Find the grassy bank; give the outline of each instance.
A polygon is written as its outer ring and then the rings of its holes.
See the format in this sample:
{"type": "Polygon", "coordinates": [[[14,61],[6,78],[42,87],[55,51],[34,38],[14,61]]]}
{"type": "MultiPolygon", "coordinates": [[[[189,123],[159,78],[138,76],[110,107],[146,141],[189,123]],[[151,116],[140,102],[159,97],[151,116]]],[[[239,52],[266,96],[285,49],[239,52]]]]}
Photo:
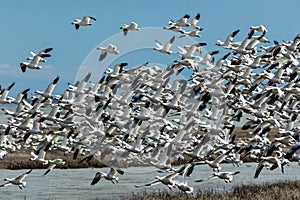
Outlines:
{"type": "MultiPolygon", "coordinates": [[[[31,169],[29,168],[36,169],[46,168],[49,166],[47,165],[43,165],[34,161],[30,160],[31,156],[30,154],[31,150],[18,150],[18,151],[10,153],[9,153],[5,156],[3,160],[0,160],[0,169],[10,169],[14,170],[21,169],[31,169]]],[[[60,165],[55,168],[93,168],[106,167],[102,163],[95,159],[90,160],[92,161],[87,162],[85,161],[80,163],[80,161],[85,157],[81,155],[78,155],[78,158],[74,160],[73,158],[73,154],[69,153],[70,154],[65,154],[60,151],[57,150],[53,151],[48,151],[45,157],[47,160],[52,160],[57,158],[61,158],[66,162],[64,165],[60,165]]]]}
{"type": "Polygon", "coordinates": [[[165,191],[161,192],[157,192],[151,193],[143,191],[139,193],[134,193],[128,197],[124,197],[123,199],[130,200],[154,200],[158,199],[169,200],[187,200],[191,199],[206,200],[238,200],[236,199],[251,200],[255,199],[258,200],[271,200],[284,199],[289,200],[296,199],[300,199],[300,181],[283,181],[285,182],[269,183],[262,185],[245,185],[234,187],[231,191],[221,192],[214,190],[207,191],[203,192],[200,190],[194,197],[180,192],[172,192],[172,193],[165,191]]]}

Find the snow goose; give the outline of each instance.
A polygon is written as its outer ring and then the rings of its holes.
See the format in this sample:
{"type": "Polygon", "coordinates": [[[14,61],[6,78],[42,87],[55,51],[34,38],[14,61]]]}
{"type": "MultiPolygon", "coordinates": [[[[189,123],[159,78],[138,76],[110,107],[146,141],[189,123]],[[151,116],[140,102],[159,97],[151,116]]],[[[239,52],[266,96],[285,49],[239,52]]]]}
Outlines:
{"type": "Polygon", "coordinates": [[[297,35],[292,42],[288,43],[289,44],[283,43],[284,47],[285,45],[287,50],[292,52],[296,51],[300,43],[300,34],[297,34],[297,35]]]}
{"type": "Polygon", "coordinates": [[[83,16],[82,20],[76,19],[70,24],[74,25],[76,30],[78,30],[80,26],[91,26],[92,24],[90,22],[91,19],[95,21],[96,21],[96,19],[90,16],[83,16]]]}
{"type": "Polygon", "coordinates": [[[116,176],[117,173],[121,174],[122,176],[124,173],[125,172],[119,169],[113,168],[111,166],[109,173],[107,174],[100,171],[96,173],[91,183],[91,185],[93,185],[97,184],[100,180],[102,178],[106,178],[104,179],[111,181],[114,185],[116,181],[118,184],[119,177],[116,176]]]}
{"type": "Polygon", "coordinates": [[[205,164],[205,163],[209,165],[213,170],[214,171],[218,171],[218,173],[220,169],[221,171],[222,167],[221,168],[220,163],[226,159],[230,153],[232,149],[231,149],[226,152],[222,154],[215,158],[216,159],[212,161],[206,160],[204,162],[202,161],[196,162],[196,164],[205,164]]]}
{"type": "Polygon", "coordinates": [[[232,182],[233,178],[233,176],[239,174],[240,172],[241,171],[237,171],[235,172],[218,172],[213,174],[207,178],[205,179],[197,180],[194,182],[201,182],[215,178],[225,179],[223,180],[227,183],[228,183],[232,182]]]}
{"type": "Polygon", "coordinates": [[[0,104],[4,104],[11,103],[14,99],[15,98],[7,97],[9,92],[10,92],[11,88],[15,85],[15,82],[14,82],[12,83],[11,83],[8,87],[1,91],[0,92],[0,96],[1,94],[0,99],[0,104]]]}
{"type": "MultiPolygon", "coordinates": [[[[188,185],[187,182],[187,176],[188,178],[187,173],[190,171],[186,168],[185,168],[183,173],[182,176],[182,180],[181,182],[177,181],[175,181],[175,185],[179,188],[178,189],[182,191],[186,194],[192,194],[194,190],[194,188],[188,185]]],[[[180,172],[180,169],[179,170],[180,172]]]]}
{"type": "Polygon", "coordinates": [[[182,51],[176,53],[179,54],[182,56],[182,59],[186,58],[191,59],[197,58],[196,57],[194,54],[194,52],[203,46],[205,46],[208,44],[206,43],[197,43],[195,44],[194,44],[188,47],[184,48],[183,48],[179,46],[177,47],[182,51]]]}
{"type": "Polygon", "coordinates": [[[124,36],[126,36],[128,33],[128,31],[137,31],[142,30],[137,26],[139,25],[135,22],[131,22],[131,24],[129,25],[125,24],[120,27],[121,30],[122,28],[124,36]]]}
{"type": "Polygon", "coordinates": [[[25,73],[27,68],[34,69],[38,70],[42,68],[42,66],[39,66],[39,62],[40,62],[46,57],[50,57],[50,55],[49,54],[45,54],[39,55],[38,54],[34,56],[30,63],[26,62],[22,62],[20,63],[20,67],[23,73],[25,73]]]}
{"type": "Polygon", "coordinates": [[[169,21],[169,25],[174,26],[185,27],[189,27],[190,25],[188,22],[188,18],[189,20],[190,16],[189,14],[185,14],[182,18],[179,19],[175,22],[172,20],[169,21]]]}
{"type": "Polygon", "coordinates": [[[298,152],[299,154],[300,150],[299,152],[300,148],[300,142],[295,143],[293,146],[291,146],[287,152],[284,157],[286,159],[291,159],[294,155],[295,154],[298,152]]]}
{"type": "Polygon", "coordinates": [[[5,149],[1,148],[0,151],[0,160],[1,160],[6,156],[7,152],[5,149]]]}
{"type": "Polygon", "coordinates": [[[247,50],[251,50],[254,49],[257,44],[259,44],[259,42],[266,43],[270,43],[269,40],[264,37],[266,33],[265,30],[261,36],[254,36],[252,37],[253,39],[246,47],[245,49],[247,50]]]}
{"type": "Polygon", "coordinates": [[[182,60],[175,60],[173,65],[170,67],[176,71],[176,75],[177,75],[186,67],[193,69],[194,72],[198,72],[199,68],[198,67],[198,62],[194,59],[188,59],[186,58],[182,60]]]}
{"type": "Polygon", "coordinates": [[[233,48],[231,47],[234,46],[233,42],[232,42],[234,37],[238,34],[236,33],[240,33],[238,32],[241,30],[237,29],[227,36],[226,40],[223,42],[219,40],[217,40],[216,45],[219,46],[223,47],[227,49],[233,48]]]}
{"type": "Polygon", "coordinates": [[[184,31],[181,36],[178,37],[181,38],[186,36],[195,37],[201,38],[200,37],[202,36],[198,33],[200,33],[200,30],[193,30],[191,31],[184,31]]]}
{"type": "Polygon", "coordinates": [[[194,28],[200,31],[204,30],[202,29],[204,28],[200,28],[200,26],[197,26],[197,24],[199,20],[201,15],[199,14],[201,13],[197,13],[197,15],[192,19],[191,20],[189,24],[188,28],[194,28]]]}
{"type": "Polygon", "coordinates": [[[247,50],[245,49],[249,43],[249,42],[251,39],[254,33],[254,30],[251,30],[248,34],[248,35],[241,44],[237,47],[233,48],[234,52],[238,54],[242,54],[253,53],[253,51],[251,50],[247,50]]]}
{"type": "Polygon", "coordinates": [[[28,130],[32,128],[32,122],[34,118],[37,114],[38,113],[36,113],[32,114],[33,115],[27,117],[23,117],[23,122],[22,120],[19,124],[15,125],[13,126],[15,126],[20,130],[28,130]]]}
{"type": "MultiPolygon", "coordinates": [[[[4,133],[1,133],[0,136],[0,146],[1,148],[4,147],[8,139],[8,136],[10,132],[11,128],[10,124],[9,126],[6,127],[4,133]]],[[[4,155],[3,154],[1,160],[3,157],[6,153],[4,155]]]]}
{"type": "Polygon", "coordinates": [[[111,44],[109,44],[108,47],[97,47],[97,50],[101,50],[101,54],[99,58],[99,61],[101,61],[106,57],[108,53],[117,55],[118,54],[120,53],[116,46],[111,44]]]}
{"type": "Polygon", "coordinates": [[[207,66],[213,63],[213,61],[212,56],[217,54],[220,52],[218,51],[213,51],[206,53],[204,57],[200,60],[199,64],[207,66]]]}
{"type": "Polygon", "coordinates": [[[175,39],[175,36],[174,36],[164,45],[163,45],[157,40],[155,41],[157,46],[158,47],[156,47],[153,49],[162,53],[169,54],[169,55],[173,52],[171,51],[170,50],[170,49],[175,39]]]}
{"type": "Polygon", "coordinates": [[[283,163],[281,162],[279,158],[272,156],[270,156],[264,157],[263,156],[259,158],[261,159],[256,169],[255,173],[254,178],[258,178],[259,175],[264,167],[268,168],[266,169],[272,169],[270,168],[274,165],[279,167],[282,173],[284,173],[283,167],[283,163]]]}
{"type": "Polygon", "coordinates": [[[44,176],[48,174],[54,167],[58,165],[62,165],[66,163],[63,161],[63,159],[58,158],[53,160],[48,160],[48,164],[49,162],[50,164],[47,169],[45,173],[44,172],[44,176]]]}
{"type": "Polygon", "coordinates": [[[16,104],[20,104],[23,99],[27,99],[27,92],[31,89],[29,88],[25,89],[23,91],[19,92],[16,98],[12,101],[11,102],[11,103],[16,104]]]}
{"type": "Polygon", "coordinates": [[[258,25],[260,26],[250,26],[250,29],[255,31],[262,32],[268,32],[266,28],[262,25],[258,25]]]}
{"type": "Polygon", "coordinates": [[[42,91],[36,90],[35,92],[36,94],[40,94],[42,96],[46,98],[51,98],[53,97],[52,93],[59,79],[59,76],[58,76],[49,84],[44,92],[42,91]]]}
{"type": "Polygon", "coordinates": [[[58,111],[59,111],[59,105],[55,104],[52,108],[50,112],[47,114],[42,116],[41,119],[48,120],[50,121],[57,122],[55,121],[59,118],[60,114],[58,111]]]}
{"type": "Polygon", "coordinates": [[[44,145],[39,149],[35,152],[31,152],[31,156],[30,160],[40,163],[42,163],[44,165],[48,164],[49,161],[45,159],[46,151],[51,147],[52,143],[50,141],[48,144],[44,145]]]}
{"type": "Polygon", "coordinates": [[[26,183],[27,182],[23,181],[28,174],[31,173],[32,169],[26,172],[27,173],[22,174],[17,177],[13,179],[8,178],[4,178],[4,181],[8,181],[7,182],[0,185],[0,187],[2,187],[10,185],[16,185],[21,189],[25,188],[26,184],[26,183]]]}
{"type": "Polygon", "coordinates": [[[175,181],[173,180],[171,180],[180,174],[177,172],[175,172],[173,173],[163,177],[157,176],[155,176],[155,180],[151,182],[147,183],[143,185],[135,185],[135,187],[139,188],[141,187],[157,185],[157,184],[162,183],[165,185],[167,185],[170,190],[174,187],[175,187],[175,181]]]}
{"type": "MultiPolygon", "coordinates": [[[[37,56],[48,55],[50,54],[46,54],[49,52],[53,50],[53,48],[47,48],[45,49],[44,49],[38,52],[40,53],[37,54],[35,53],[31,51],[32,52],[30,52],[33,57],[29,57],[25,60],[33,60],[34,58],[34,56],[39,55],[37,56]]],[[[41,62],[46,62],[46,60],[42,58],[40,61],[41,62]]]]}
{"type": "Polygon", "coordinates": [[[181,27],[177,26],[172,26],[168,27],[166,26],[162,28],[168,30],[175,32],[183,34],[184,32],[183,28],[182,30],[181,27]]]}
{"type": "Polygon", "coordinates": [[[77,86],[77,84],[73,85],[72,84],[68,84],[69,88],[67,90],[71,92],[74,92],[76,94],[85,94],[86,91],[85,90],[86,88],[85,87],[91,76],[91,75],[90,71],[80,82],[79,81],[77,86]]]}

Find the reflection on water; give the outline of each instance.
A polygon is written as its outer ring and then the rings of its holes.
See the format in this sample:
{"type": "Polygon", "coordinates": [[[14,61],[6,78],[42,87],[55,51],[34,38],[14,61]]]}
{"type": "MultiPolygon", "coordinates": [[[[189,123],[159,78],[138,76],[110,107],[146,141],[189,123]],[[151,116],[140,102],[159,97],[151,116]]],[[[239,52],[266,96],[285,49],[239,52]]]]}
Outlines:
{"type": "MultiPolygon", "coordinates": [[[[95,169],[55,169],[46,176],[43,176],[45,169],[35,169],[26,177],[27,187],[22,190],[15,186],[9,186],[0,188],[1,194],[1,199],[86,199],[99,199],[109,197],[113,199],[117,199],[117,197],[144,190],[140,188],[138,189],[133,186],[135,185],[139,185],[153,180],[155,175],[164,176],[161,174],[157,173],[155,168],[151,167],[136,167],[126,169],[123,176],[120,175],[119,183],[113,184],[106,180],[100,180],[100,182],[94,186],[91,186],[90,184],[96,172],[100,170],[104,172],[108,172],[109,168],[95,169]]],[[[281,174],[279,169],[272,171],[264,169],[258,179],[254,179],[253,177],[256,167],[256,163],[246,163],[239,167],[234,167],[230,164],[223,164],[223,171],[235,171],[239,170],[241,173],[235,176],[233,182],[226,184],[223,180],[215,179],[200,183],[195,183],[194,180],[198,179],[202,179],[212,174],[212,170],[207,166],[204,165],[196,167],[194,172],[188,180],[189,185],[203,190],[212,188],[218,190],[227,190],[236,185],[245,184],[271,182],[282,180],[300,180],[299,170],[300,166],[296,163],[286,167],[285,174],[281,174]]],[[[8,177],[13,178],[26,171],[27,170],[0,170],[0,178],[8,177]]],[[[168,190],[167,186],[158,185],[144,189],[150,191],[164,188],[168,190]]],[[[180,181],[181,177],[175,177],[180,181]]]]}

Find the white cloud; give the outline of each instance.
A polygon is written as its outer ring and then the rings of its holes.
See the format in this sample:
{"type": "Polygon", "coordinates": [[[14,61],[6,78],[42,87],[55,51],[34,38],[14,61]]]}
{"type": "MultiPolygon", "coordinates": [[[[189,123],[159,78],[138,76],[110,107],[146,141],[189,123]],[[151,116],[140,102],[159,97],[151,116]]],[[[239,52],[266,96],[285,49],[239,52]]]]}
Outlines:
{"type": "Polygon", "coordinates": [[[0,64],[0,75],[3,76],[16,77],[16,76],[20,71],[19,72],[20,68],[19,67],[9,64],[0,64]]]}

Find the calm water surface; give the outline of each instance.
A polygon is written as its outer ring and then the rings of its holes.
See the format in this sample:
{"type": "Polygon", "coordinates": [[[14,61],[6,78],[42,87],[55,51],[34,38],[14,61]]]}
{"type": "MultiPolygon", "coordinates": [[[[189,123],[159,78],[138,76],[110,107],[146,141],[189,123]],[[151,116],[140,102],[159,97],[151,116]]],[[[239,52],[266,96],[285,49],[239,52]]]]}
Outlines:
{"type": "MultiPolygon", "coordinates": [[[[55,169],[46,176],[43,176],[45,169],[35,169],[26,177],[27,185],[22,191],[15,186],[9,186],[0,188],[0,199],[75,199],[119,199],[118,197],[126,195],[143,190],[151,191],[161,189],[169,189],[165,186],[160,184],[155,186],[142,189],[135,188],[134,185],[144,184],[153,180],[155,175],[163,176],[164,174],[157,173],[155,168],[151,167],[137,167],[125,169],[124,176],[120,176],[119,183],[115,184],[103,179],[98,184],[91,186],[90,184],[96,172],[99,171],[108,172],[109,168],[93,169],[55,169]]],[[[272,171],[264,169],[258,179],[254,179],[253,177],[256,167],[256,163],[247,163],[239,167],[234,167],[230,164],[223,164],[223,171],[235,171],[239,170],[241,173],[235,176],[232,183],[226,183],[222,180],[218,179],[214,179],[200,183],[195,183],[194,180],[205,178],[211,174],[212,174],[212,170],[207,166],[197,166],[188,181],[189,185],[193,186],[196,190],[200,188],[203,190],[208,189],[223,190],[227,190],[234,186],[244,184],[257,184],[267,182],[273,182],[281,180],[300,180],[300,176],[299,171],[300,167],[297,163],[293,163],[285,169],[285,174],[281,174],[279,169],[272,171]]],[[[8,177],[11,178],[18,176],[18,175],[27,171],[28,170],[0,170],[0,178],[8,177]]],[[[174,178],[180,180],[181,177],[174,178]]]]}

